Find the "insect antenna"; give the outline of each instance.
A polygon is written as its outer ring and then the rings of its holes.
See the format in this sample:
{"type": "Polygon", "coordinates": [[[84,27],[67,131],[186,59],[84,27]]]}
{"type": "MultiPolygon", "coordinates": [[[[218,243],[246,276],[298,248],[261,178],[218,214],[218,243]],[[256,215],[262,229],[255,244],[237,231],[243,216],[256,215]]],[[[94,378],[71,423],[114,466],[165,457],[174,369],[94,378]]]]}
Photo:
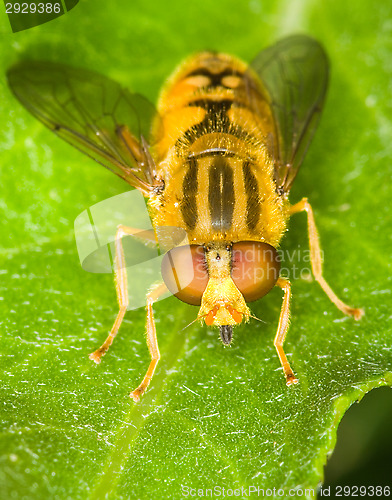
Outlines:
{"type": "Polygon", "coordinates": [[[265,324],[267,324],[267,322],[263,320],[262,320],[259,318],[255,316],[250,314],[249,317],[256,320],[261,322],[265,324]]]}
{"type": "Polygon", "coordinates": [[[204,318],[205,317],[207,316],[205,315],[201,317],[197,317],[187,325],[179,331],[184,331],[186,329],[194,323],[199,320],[204,318]]]}

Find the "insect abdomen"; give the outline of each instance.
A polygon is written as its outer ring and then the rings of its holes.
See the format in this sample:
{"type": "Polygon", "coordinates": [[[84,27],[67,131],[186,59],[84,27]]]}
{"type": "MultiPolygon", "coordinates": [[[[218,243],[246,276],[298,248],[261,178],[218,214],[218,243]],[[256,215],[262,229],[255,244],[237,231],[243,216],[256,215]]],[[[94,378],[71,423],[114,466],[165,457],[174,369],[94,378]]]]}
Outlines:
{"type": "Polygon", "coordinates": [[[278,235],[275,227],[271,231],[263,221],[269,221],[270,212],[278,213],[282,208],[276,206],[276,188],[273,180],[271,159],[266,145],[273,129],[273,122],[269,106],[261,88],[242,62],[227,55],[208,53],[199,54],[181,66],[162,95],[159,106],[161,129],[157,133],[161,138],[156,148],[156,160],[166,184],[166,188],[161,200],[163,206],[156,224],[183,226],[193,238],[200,241],[223,239],[229,240],[260,239],[275,243],[284,229],[283,214],[279,225],[278,235]]]}

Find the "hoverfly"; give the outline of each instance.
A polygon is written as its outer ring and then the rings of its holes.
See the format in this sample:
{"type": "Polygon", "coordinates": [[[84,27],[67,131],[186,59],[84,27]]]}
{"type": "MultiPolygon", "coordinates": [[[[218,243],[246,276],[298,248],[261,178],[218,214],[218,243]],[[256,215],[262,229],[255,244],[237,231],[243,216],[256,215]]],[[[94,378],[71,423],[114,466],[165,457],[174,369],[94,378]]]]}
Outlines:
{"type": "MultiPolygon", "coordinates": [[[[141,383],[130,395],[137,402],[149,385],[160,357],[153,313],[153,303],[168,289],[181,300],[200,307],[197,319],[219,328],[222,344],[230,345],[234,326],[251,317],[247,304],[264,296],[276,285],[284,292],[278,327],[274,342],[288,385],[298,382],[282,348],[289,325],[291,286],[289,280],[279,276],[280,266],[276,250],[286,230],[287,222],[291,215],[305,210],[307,216],[311,263],[314,276],[332,302],[345,314],[359,319],[364,311],[346,305],[334,293],[323,277],[320,244],[312,209],[306,198],[291,206],[288,194],[318,124],[327,88],[329,68],[326,53],[318,42],[304,34],[285,38],[261,52],[249,66],[231,56],[213,52],[202,52],[185,61],[175,72],[161,94],[157,113],[142,96],[130,93],[111,80],[93,72],[47,62],[23,62],[8,70],[8,80],[13,93],[28,110],[59,136],[117,174],[147,198],[154,228],[170,226],[185,229],[190,245],[176,245],[167,252],[162,262],[162,283],[146,294],[147,311],[146,334],[151,362],[141,383]],[[192,280],[180,288],[176,278],[186,271],[184,255],[191,252],[192,280]]],[[[107,339],[89,358],[98,363],[107,351],[120,327],[128,305],[127,278],[122,238],[135,230],[120,224],[115,235],[116,265],[115,273],[119,312],[107,339]]]]}

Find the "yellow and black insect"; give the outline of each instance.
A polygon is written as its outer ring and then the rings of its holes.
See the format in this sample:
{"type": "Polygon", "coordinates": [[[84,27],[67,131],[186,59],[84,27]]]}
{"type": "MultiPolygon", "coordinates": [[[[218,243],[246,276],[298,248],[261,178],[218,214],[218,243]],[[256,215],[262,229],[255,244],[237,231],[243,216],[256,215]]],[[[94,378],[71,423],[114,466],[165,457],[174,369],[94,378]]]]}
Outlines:
{"type": "MultiPolygon", "coordinates": [[[[144,379],[131,395],[136,402],[149,385],[160,357],[152,308],[154,301],[168,289],[182,301],[201,306],[197,318],[219,328],[221,340],[227,346],[232,340],[233,326],[251,317],[247,304],[264,296],[276,285],[285,292],[278,327],[274,342],[288,385],[297,382],[282,347],[288,329],[291,288],[289,280],[279,276],[280,264],[276,250],[286,230],[288,218],[299,211],[307,211],[311,263],[314,276],[333,303],[344,313],[359,319],[363,313],[361,309],[351,308],[338,298],[323,278],[320,246],[312,209],[306,198],[291,206],[288,198],[289,191],[317,126],[324,101],[328,82],[328,60],[320,43],[306,36],[289,36],[261,52],[249,67],[234,57],[214,52],[203,52],[192,57],[179,67],[165,88],[159,101],[158,112],[140,95],[130,93],[111,80],[95,73],[58,64],[39,62],[24,62],[10,69],[8,76],[11,89],[24,106],[55,133],[121,177],[147,197],[154,228],[175,227],[185,230],[189,244],[179,243],[168,251],[162,261],[162,283],[147,294],[147,316],[146,333],[151,362],[144,379]],[[181,275],[189,271],[185,265],[191,255],[192,279],[183,286],[179,286],[181,275]]],[[[135,229],[119,225],[116,236],[116,285],[120,310],[108,338],[90,357],[98,364],[111,344],[122,322],[128,303],[126,264],[121,238],[134,233],[135,229]]]]}

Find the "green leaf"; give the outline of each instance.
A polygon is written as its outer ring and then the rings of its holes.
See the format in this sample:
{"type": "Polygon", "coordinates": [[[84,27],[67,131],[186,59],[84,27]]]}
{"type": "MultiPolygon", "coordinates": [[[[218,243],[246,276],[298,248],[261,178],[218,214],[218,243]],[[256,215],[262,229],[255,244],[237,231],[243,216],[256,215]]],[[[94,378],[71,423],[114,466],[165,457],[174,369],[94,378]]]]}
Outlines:
{"type": "MultiPolygon", "coordinates": [[[[47,24],[11,35],[6,18],[2,18],[1,83],[1,220],[1,367],[3,408],[1,412],[0,477],[1,497],[16,499],[56,498],[63,499],[183,498],[183,487],[232,489],[253,486],[266,489],[317,488],[327,456],[335,445],[337,425],[348,407],[374,387],[392,384],[391,281],[391,211],[392,137],[390,92],[392,43],[390,2],[306,2],[297,0],[270,2],[224,0],[220,2],[107,2],[96,0],[79,3],[71,12],[47,24]],[[191,53],[206,48],[227,51],[250,61],[257,52],[281,36],[293,32],[306,32],[323,42],[329,54],[333,73],[322,122],[290,196],[293,203],[307,195],[313,206],[325,256],[325,276],[342,299],[367,311],[361,322],[342,317],[315,282],[300,278],[293,282],[292,320],[285,347],[300,384],[287,388],[273,344],[281,302],[281,293],[275,289],[261,302],[252,304],[252,312],[264,321],[237,327],[232,348],[222,346],[215,331],[195,324],[184,330],[198,312],[172,297],[155,306],[161,360],[150,388],[138,405],[127,395],[140,381],[150,361],[144,338],[145,310],[130,311],[112,347],[98,367],[87,356],[102,343],[116,316],[117,306],[112,276],[87,274],[80,267],[73,237],[73,220],[90,205],[127,190],[127,185],[44,130],[13,98],[5,83],[5,69],[21,59],[46,59],[97,70],[156,101],[160,87],[178,62],[191,53]]],[[[281,246],[286,252],[307,251],[305,214],[295,216],[281,246]]]]}

